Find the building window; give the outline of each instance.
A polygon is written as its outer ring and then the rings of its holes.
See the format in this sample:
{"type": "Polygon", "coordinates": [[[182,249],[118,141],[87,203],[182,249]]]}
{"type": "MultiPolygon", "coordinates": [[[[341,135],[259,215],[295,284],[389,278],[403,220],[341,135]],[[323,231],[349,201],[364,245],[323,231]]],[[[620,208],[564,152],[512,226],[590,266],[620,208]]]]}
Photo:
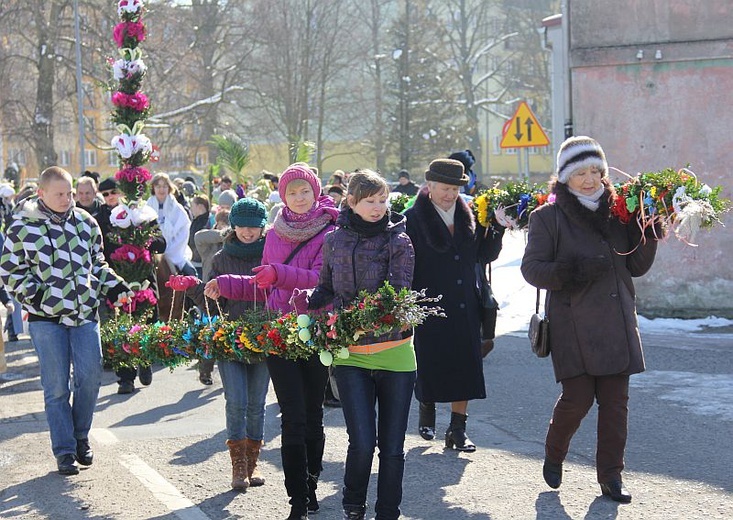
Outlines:
{"type": "Polygon", "coordinates": [[[177,151],[173,151],[170,155],[170,166],[175,167],[183,167],[185,163],[184,155],[183,152],[177,151]]]}
{"type": "Polygon", "coordinates": [[[26,166],[26,158],[25,151],[20,149],[16,149],[10,148],[8,151],[8,162],[15,162],[19,166],[26,166]]]}
{"type": "Polygon", "coordinates": [[[508,148],[504,149],[504,151],[506,154],[507,155],[517,155],[518,151],[518,148],[508,148]]]}
{"type": "Polygon", "coordinates": [[[501,155],[502,151],[500,144],[502,136],[498,135],[493,137],[493,154],[496,155],[501,155]]]}
{"type": "Polygon", "coordinates": [[[70,165],[70,151],[68,150],[60,150],[58,157],[58,162],[59,166],[61,166],[66,167],[70,165]]]}
{"type": "Polygon", "coordinates": [[[117,152],[113,151],[109,151],[107,152],[108,160],[108,165],[112,167],[119,167],[119,156],[117,152]]]}
{"type": "Polygon", "coordinates": [[[208,163],[208,153],[206,152],[197,152],[196,155],[195,159],[195,163],[196,167],[203,167],[207,165],[208,163]]]}
{"type": "Polygon", "coordinates": [[[97,165],[97,151],[95,150],[85,150],[85,163],[87,167],[96,167],[97,165]]]}

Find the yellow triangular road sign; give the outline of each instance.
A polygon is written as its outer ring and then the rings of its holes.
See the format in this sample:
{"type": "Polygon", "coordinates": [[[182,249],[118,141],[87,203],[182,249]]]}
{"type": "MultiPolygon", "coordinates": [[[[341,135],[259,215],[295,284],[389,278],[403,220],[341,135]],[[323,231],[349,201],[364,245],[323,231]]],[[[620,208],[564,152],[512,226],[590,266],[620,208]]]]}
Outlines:
{"type": "Polygon", "coordinates": [[[501,148],[511,148],[541,146],[549,145],[549,139],[529,106],[523,100],[520,104],[512,118],[505,124],[503,136],[500,145],[501,148]]]}

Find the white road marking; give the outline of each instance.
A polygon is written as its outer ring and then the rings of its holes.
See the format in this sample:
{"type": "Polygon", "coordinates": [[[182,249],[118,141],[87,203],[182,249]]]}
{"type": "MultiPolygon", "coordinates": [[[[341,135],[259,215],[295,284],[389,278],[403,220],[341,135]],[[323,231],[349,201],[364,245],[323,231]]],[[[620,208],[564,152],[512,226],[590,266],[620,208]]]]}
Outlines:
{"type": "MultiPolygon", "coordinates": [[[[210,520],[208,516],[161,475],[135,454],[122,454],[119,459],[121,464],[129,470],[153,495],[159,501],[181,520],[210,520]]],[[[113,432],[105,428],[95,428],[89,432],[94,442],[103,445],[112,445],[118,443],[118,439],[113,432]]]]}
{"type": "Polygon", "coordinates": [[[195,504],[184,496],[171,484],[162,476],[136,455],[132,454],[125,454],[120,457],[120,462],[163,504],[181,520],[211,520],[195,504]]]}

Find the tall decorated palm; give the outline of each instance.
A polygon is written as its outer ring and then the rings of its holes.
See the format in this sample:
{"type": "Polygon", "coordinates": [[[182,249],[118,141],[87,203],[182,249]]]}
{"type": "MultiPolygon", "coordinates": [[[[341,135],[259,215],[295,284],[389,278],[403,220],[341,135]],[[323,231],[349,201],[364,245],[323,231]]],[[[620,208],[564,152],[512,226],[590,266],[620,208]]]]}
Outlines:
{"type": "Polygon", "coordinates": [[[147,70],[140,45],[144,41],[146,30],[142,21],[144,6],[142,0],[119,0],[116,5],[120,22],[114,28],[113,37],[118,49],[118,59],[109,59],[114,79],[110,85],[112,106],[111,119],[117,131],[110,144],[118,154],[119,168],[114,177],[125,196],[125,201],[112,209],[111,216],[112,232],[108,238],[113,250],[110,256],[112,266],[126,281],[135,294],[120,309],[130,322],[144,320],[156,306],[157,296],[154,287],[154,262],[150,251],[152,242],[161,236],[156,220],[157,216],[154,210],[145,204],[149,191],[148,184],[152,177],[150,171],[143,166],[151,159],[153,148],[151,141],[143,132],[145,119],[149,115],[150,105],[148,98],[140,89],[147,70]]]}

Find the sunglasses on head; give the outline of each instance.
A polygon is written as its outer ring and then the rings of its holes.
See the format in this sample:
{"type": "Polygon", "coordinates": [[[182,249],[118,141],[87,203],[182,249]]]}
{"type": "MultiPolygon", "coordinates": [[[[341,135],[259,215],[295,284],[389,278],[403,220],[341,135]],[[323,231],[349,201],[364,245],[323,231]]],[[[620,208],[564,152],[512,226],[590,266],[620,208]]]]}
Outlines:
{"type": "Polygon", "coordinates": [[[105,191],[101,192],[101,193],[103,197],[107,197],[110,195],[114,194],[118,194],[118,190],[114,189],[113,190],[105,191]]]}

